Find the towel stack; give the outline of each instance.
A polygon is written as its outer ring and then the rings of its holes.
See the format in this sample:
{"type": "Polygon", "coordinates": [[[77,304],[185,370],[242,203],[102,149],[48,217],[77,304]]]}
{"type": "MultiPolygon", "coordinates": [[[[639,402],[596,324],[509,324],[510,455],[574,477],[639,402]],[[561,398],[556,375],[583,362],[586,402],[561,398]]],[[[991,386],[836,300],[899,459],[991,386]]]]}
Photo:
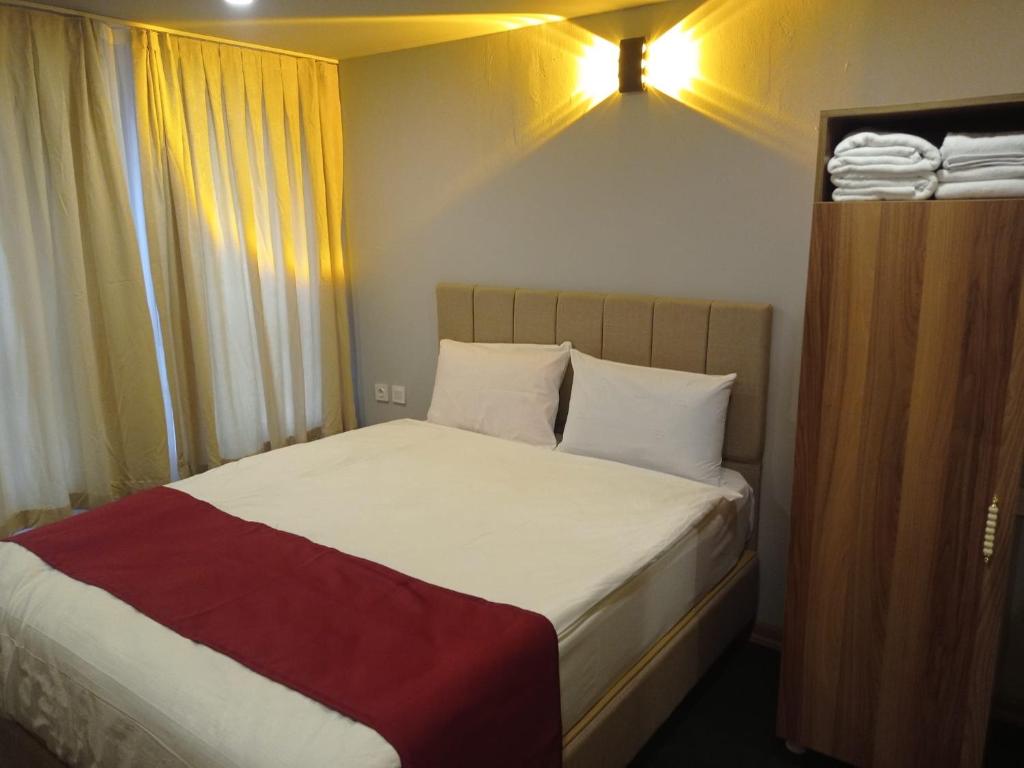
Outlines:
{"type": "Polygon", "coordinates": [[[924,138],[902,133],[857,132],[848,136],[837,145],[827,167],[834,187],[833,201],[865,200],[919,200],[931,197],[937,186],[936,168],[941,164],[939,150],[924,138]]]}
{"type": "Polygon", "coordinates": [[[1024,196],[1024,133],[1005,133],[1001,134],[947,134],[941,148],[942,168],[938,173],[939,185],[935,195],[939,199],[1024,196]]]}

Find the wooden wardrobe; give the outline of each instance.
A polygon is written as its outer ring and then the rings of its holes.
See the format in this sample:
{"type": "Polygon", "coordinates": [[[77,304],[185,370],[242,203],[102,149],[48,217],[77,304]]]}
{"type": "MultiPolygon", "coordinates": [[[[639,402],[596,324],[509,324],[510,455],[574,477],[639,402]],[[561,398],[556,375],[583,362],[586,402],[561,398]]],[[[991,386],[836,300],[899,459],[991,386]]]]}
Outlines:
{"type": "MultiPolygon", "coordinates": [[[[1024,456],[1024,199],[833,203],[827,173],[819,170],[808,274],[778,728],[788,743],[834,756],[857,766],[981,766],[1012,558],[1013,535],[1024,456]]],[[[939,145],[946,131],[1024,130],[1024,96],[957,103],[823,113],[819,169],[844,134],[866,128],[915,132],[939,145]]]]}

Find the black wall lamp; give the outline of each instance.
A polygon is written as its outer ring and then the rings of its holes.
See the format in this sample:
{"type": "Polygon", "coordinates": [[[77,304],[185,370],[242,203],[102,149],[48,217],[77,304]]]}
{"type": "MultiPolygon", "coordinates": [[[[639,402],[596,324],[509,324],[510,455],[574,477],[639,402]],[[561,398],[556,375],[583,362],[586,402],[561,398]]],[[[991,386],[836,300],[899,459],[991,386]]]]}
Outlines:
{"type": "Polygon", "coordinates": [[[619,93],[641,92],[646,90],[646,63],[647,41],[645,37],[634,37],[620,40],[619,67],[619,93]]]}

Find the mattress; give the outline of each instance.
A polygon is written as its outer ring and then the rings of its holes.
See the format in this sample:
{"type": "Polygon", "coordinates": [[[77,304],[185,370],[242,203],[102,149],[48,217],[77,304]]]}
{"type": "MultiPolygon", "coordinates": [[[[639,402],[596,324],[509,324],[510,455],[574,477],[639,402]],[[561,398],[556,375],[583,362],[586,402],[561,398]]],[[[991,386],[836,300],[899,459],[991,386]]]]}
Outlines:
{"type": "MultiPolygon", "coordinates": [[[[422,422],[402,420],[252,457],[172,485],[237,517],[266,523],[451,589],[539,612],[550,620],[558,633],[564,730],[568,730],[642,653],[728,572],[740,556],[751,527],[749,489],[737,474],[727,472],[721,488],[589,457],[569,455],[422,422]]],[[[23,724],[73,766],[356,766],[396,768],[399,756],[376,732],[157,624],[101,590],[70,579],[15,544],[0,544],[0,713],[23,724]]]]}

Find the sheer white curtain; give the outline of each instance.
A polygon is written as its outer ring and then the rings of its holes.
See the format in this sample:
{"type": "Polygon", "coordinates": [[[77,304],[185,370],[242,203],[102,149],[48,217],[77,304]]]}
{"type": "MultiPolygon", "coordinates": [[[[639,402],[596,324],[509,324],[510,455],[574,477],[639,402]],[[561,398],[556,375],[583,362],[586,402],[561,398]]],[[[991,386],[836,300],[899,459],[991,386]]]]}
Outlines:
{"type": "Polygon", "coordinates": [[[341,124],[336,65],[144,30],[118,28],[60,12],[0,6],[0,370],[0,534],[57,518],[74,507],[91,506],[135,490],[230,459],[355,426],[345,277],[341,249],[341,124]]]}
{"type": "Polygon", "coordinates": [[[0,253],[0,534],[53,519],[74,507],[100,503],[140,487],[166,482],[169,467],[163,406],[139,252],[130,212],[112,30],[103,24],[57,14],[0,6],[0,253]]]}
{"type": "Polygon", "coordinates": [[[329,434],[355,425],[349,346],[348,309],[341,249],[341,128],[337,65],[138,29],[132,31],[140,158],[148,247],[165,348],[179,459],[183,474],[320,433],[329,434]]]}

